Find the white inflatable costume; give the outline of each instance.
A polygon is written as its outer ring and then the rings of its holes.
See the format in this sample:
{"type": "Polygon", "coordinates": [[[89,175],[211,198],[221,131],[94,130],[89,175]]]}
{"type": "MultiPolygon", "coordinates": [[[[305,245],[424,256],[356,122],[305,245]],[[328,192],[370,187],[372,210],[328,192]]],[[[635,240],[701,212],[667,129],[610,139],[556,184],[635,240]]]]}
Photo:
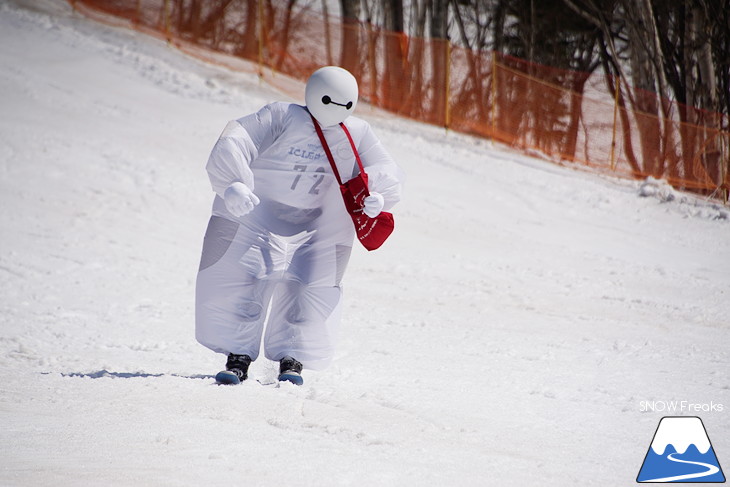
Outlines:
{"type": "Polygon", "coordinates": [[[277,362],[286,356],[294,357],[309,369],[322,369],[328,365],[333,355],[342,294],[341,283],[355,238],[353,223],[345,209],[339,187],[315,130],[310,112],[320,124],[344,181],[358,174],[358,168],[349,142],[339,123],[345,120],[369,178],[371,195],[366,202],[366,212],[372,216],[389,209],[400,199],[401,189],[400,171],[365,121],[350,116],[357,102],[357,83],[350,73],[338,67],[324,67],[311,76],[306,87],[306,106],[284,103],[273,103],[250,115],[229,123],[214,146],[206,167],[216,197],[205,238],[196,287],[196,339],[215,352],[249,355],[253,361],[258,357],[262,338],[266,357],[277,362]]]}

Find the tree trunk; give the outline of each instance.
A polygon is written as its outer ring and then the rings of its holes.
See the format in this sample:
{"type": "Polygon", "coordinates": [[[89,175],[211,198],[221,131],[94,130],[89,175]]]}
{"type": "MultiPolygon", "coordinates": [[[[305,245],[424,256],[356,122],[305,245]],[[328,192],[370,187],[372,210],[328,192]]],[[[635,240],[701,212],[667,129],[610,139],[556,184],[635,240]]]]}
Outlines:
{"type": "Polygon", "coordinates": [[[340,66],[351,72],[355,77],[359,77],[360,66],[359,57],[360,50],[359,45],[359,32],[360,4],[359,0],[340,0],[343,21],[342,26],[342,42],[341,49],[340,66]]]}
{"type": "Polygon", "coordinates": [[[448,62],[447,58],[448,52],[448,0],[431,0],[431,14],[430,21],[432,72],[432,97],[431,104],[433,108],[432,115],[432,122],[441,125],[447,125],[446,114],[446,101],[449,88],[447,84],[448,78],[448,62]]]}
{"type": "Polygon", "coordinates": [[[408,89],[410,84],[406,79],[404,68],[405,60],[407,56],[404,30],[403,6],[403,0],[384,0],[385,20],[384,50],[385,64],[385,71],[384,75],[385,83],[381,84],[385,89],[391,88],[389,92],[384,93],[383,100],[386,108],[400,113],[404,101],[408,99],[408,89]]]}

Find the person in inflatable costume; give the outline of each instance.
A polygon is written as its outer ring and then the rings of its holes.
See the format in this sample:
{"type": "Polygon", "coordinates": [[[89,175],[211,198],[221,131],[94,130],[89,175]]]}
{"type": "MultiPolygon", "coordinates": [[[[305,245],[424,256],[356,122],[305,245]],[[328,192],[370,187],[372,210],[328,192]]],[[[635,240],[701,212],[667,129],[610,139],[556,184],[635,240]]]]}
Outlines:
{"type": "Polygon", "coordinates": [[[228,123],[212,150],[206,168],[215,196],[211,216],[205,236],[196,286],[196,338],[202,345],[227,356],[226,370],[217,375],[217,381],[224,383],[237,383],[247,378],[250,363],[258,358],[262,340],[266,358],[279,362],[279,380],[302,384],[301,369],[322,370],[332,360],[342,301],[341,283],[355,239],[353,222],[344,205],[339,187],[314,125],[316,119],[330,148],[343,182],[360,173],[353,150],[340,123],[345,122],[369,179],[370,196],[365,200],[364,212],[371,217],[391,208],[400,200],[402,176],[399,168],[380,143],[367,122],[352,116],[358,100],[358,83],[349,72],[339,67],[327,66],[315,71],[308,80],[305,91],[306,106],[280,102],[268,104],[255,113],[228,123]]]}

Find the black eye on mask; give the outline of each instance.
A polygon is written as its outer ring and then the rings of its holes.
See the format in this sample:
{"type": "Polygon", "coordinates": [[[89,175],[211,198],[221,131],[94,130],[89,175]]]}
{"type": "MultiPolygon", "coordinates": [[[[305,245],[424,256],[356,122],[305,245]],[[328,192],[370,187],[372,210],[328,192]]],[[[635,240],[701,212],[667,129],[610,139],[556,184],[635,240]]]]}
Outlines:
{"type": "Polygon", "coordinates": [[[326,95],[325,94],[322,98],[322,103],[326,105],[331,103],[335,105],[344,107],[348,110],[352,109],[353,104],[353,103],[354,102],[350,101],[346,104],[341,104],[333,101],[330,96],[326,95]]]}

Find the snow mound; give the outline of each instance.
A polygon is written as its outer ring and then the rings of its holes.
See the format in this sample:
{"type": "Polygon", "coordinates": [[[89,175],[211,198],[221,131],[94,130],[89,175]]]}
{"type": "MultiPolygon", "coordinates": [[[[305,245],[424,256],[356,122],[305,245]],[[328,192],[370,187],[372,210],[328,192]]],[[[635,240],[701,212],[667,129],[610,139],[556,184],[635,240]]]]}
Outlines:
{"type": "Polygon", "coordinates": [[[688,194],[684,194],[674,189],[669,183],[664,180],[659,180],[649,176],[647,179],[639,183],[637,192],[638,196],[657,200],[661,203],[670,203],[675,210],[686,217],[710,220],[730,221],[730,209],[719,204],[711,202],[710,200],[688,194]]]}
{"type": "Polygon", "coordinates": [[[648,177],[647,179],[640,183],[638,190],[638,195],[642,197],[652,197],[657,199],[662,202],[667,202],[674,201],[676,197],[674,189],[665,181],[656,179],[652,177],[648,177]]]}

